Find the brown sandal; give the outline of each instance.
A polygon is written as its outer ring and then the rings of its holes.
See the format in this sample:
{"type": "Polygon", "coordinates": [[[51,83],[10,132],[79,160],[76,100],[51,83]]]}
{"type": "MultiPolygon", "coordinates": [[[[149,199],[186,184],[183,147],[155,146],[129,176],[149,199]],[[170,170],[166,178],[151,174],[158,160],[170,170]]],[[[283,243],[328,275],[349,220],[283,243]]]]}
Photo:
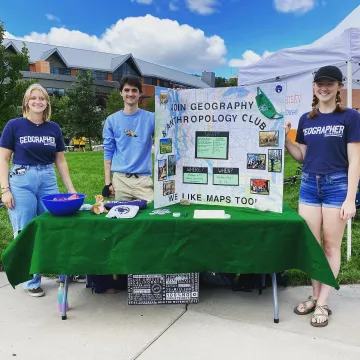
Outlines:
{"type": "Polygon", "coordinates": [[[325,327],[328,325],[328,321],[329,317],[332,313],[330,309],[329,309],[327,305],[322,306],[320,305],[316,305],[315,309],[318,309],[322,312],[318,314],[313,314],[311,318],[310,323],[313,327],[325,327]],[[327,319],[324,321],[319,323],[316,321],[318,317],[324,317],[327,319]],[[325,311],[326,309],[326,313],[325,311]]]}
{"type": "Polygon", "coordinates": [[[294,309],[295,314],[300,315],[307,315],[311,313],[315,310],[317,301],[315,298],[314,300],[312,296],[309,296],[307,300],[300,302],[298,306],[297,305],[294,309]],[[301,305],[305,308],[305,311],[300,312],[298,309],[299,305],[301,305]],[[314,306],[309,307],[306,303],[310,301],[314,306]]]}

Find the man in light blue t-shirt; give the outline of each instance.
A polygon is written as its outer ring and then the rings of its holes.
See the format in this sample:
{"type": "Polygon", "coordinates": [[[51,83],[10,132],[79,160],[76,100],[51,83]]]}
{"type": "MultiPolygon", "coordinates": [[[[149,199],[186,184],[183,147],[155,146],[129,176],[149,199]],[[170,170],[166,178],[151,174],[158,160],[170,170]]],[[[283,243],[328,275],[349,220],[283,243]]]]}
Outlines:
{"type": "Polygon", "coordinates": [[[142,91],[142,85],[139,78],[132,76],[122,77],[120,84],[120,94],[124,100],[124,109],[117,112],[109,116],[106,120],[103,131],[105,185],[103,191],[103,195],[107,197],[115,197],[115,200],[126,200],[143,199],[149,202],[153,200],[152,163],[152,136],[154,132],[155,117],[153,113],[138,108],[138,104],[142,91]],[[113,173],[113,177],[111,182],[111,173],[113,173]]]}

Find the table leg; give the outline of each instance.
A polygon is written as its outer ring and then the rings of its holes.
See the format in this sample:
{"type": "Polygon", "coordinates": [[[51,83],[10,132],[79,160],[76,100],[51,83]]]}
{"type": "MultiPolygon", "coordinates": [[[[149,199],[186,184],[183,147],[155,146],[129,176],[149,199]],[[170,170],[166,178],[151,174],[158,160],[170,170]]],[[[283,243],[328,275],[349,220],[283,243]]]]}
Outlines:
{"type": "Polygon", "coordinates": [[[68,292],[69,280],[69,276],[67,275],[65,276],[64,293],[62,307],[62,320],[66,320],[67,318],[66,305],[66,301],[68,297],[68,292]]]}
{"type": "Polygon", "coordinates": [[[279,308],[278,301],[277,286],[276,273],[272,273],[271,275],[272,279],[273,300],[274,300],[274,323],[279,323],[279,308]]]}
{"type": "Polygon", "coordinates": [[[264,288],[265,290],[266,274],[261,274],[261,281],[259,291],[259,295],[261,295],[263,290],[264,288]]]}

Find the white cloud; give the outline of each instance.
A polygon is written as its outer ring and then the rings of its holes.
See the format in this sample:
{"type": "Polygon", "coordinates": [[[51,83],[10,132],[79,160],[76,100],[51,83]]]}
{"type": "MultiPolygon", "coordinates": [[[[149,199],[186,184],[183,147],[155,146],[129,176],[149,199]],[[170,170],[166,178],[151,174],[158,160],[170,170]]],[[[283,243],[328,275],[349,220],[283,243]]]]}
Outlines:
{"type": "Polygon", "coordinates": [[[231,59],[228,64],[231,67],[243,67],[249,65],[269,56],[272,53],[268,51],[264,52],[262,56],[258,54],[251,50],[246,50],[242,55],[242,59],[231,59]]]}
{"type": "Polygon", "coordinates": [[[217,10],[215,8],[218,4],[218,0],[186,0],[186,4],[190,11],[203,15],[208,15],[213,13],[217,10]]]}
{"type": "Polygon", "coordinates": [[[16,39],[16,37],[10,33],[6,31],[4,33],[4,38],[11,39],[16,39]]]}
{"type": "Polygon", "coordinates": [[[227,50],[223,39],[216,35],[207,37],[201,29],[196,29],[188,25],[181,25],[176,21],[158,18],[151,15],[147,15],[143,17],[131,17],[120,20],[109,28],[99,37],[79,31],[53,27],[48,33],[39,33],[33,32],[23,37],[24,40],[101,51],[118,54],[125,54],[132,53],[134,57],[144,60],[188,71],[194,71],[209,70],[226,64],[225,57],[227,50]]]}
{"type": "Polygon", "coordinates": [[[276,9],[280,12],[286,13],[295,12],[293,13],[303,14],[313,9],[315,5],[315,0],[274,0],[274,5],[276,9]]]}
{"type": "Polygon", "coordinates": [[[52,14],[46,14],[46,18],[51,21],[61,22],[60,21],[60,19],[54,15],[52,14]]]}
{"type": "Polygon", "coordinates": [[[176,0],[172,1],[170,1],[169,4],[169,8],[171,11],[175,11],[179,10],[178,6],[176,4],[176,0]]]}
{"type": "Polygon", "coordinates": [[[131,0],[131,2],[136,2],[140,4],[147,4],[147,5],[152,3],[153,0],[131,0]]]}

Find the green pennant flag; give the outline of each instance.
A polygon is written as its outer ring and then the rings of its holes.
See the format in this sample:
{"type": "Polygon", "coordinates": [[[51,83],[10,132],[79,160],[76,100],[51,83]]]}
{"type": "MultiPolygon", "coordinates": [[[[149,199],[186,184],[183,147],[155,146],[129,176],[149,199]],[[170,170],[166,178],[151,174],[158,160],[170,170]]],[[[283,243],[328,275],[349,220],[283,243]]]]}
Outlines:
{"type": "Polygon", "coordinates": [[[271,119],[279,119],[283,118],[283,115],[278,113],[277,112],[274,106],[262,90],[258,87],[257,90],[256,102],[259,110],[266,118],[271,119]]]}

